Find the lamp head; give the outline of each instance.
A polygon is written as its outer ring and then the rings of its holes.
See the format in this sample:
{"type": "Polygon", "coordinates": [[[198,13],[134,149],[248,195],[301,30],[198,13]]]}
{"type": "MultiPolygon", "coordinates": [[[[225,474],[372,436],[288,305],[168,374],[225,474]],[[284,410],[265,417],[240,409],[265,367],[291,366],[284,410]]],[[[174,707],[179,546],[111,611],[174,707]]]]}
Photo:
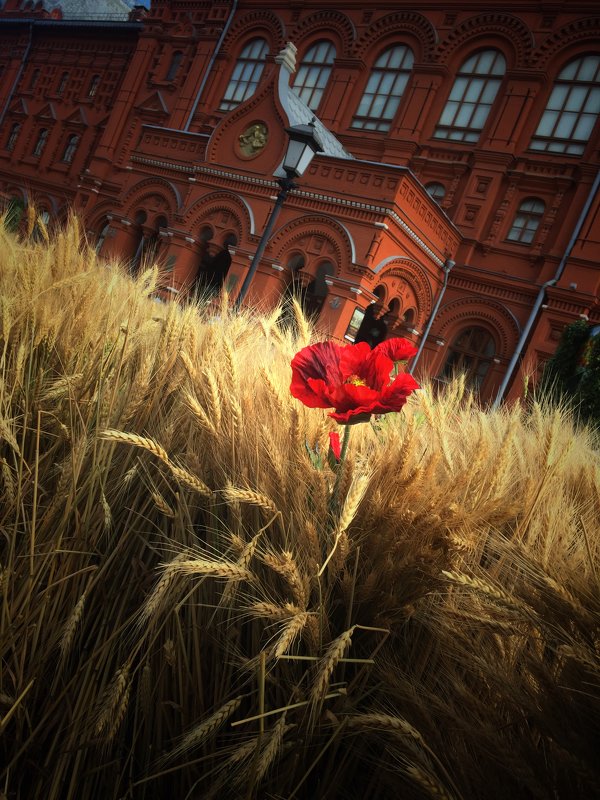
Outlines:
{"type": "Polygon", "coordinates": [[[312,123],[293,126],[286,128],[289,139],[288,145],[283,162],[283,167],[288,177],[293,178],[301,176],[306,170],[315,154],[319,152],[323,152],[322,144],[312,123]]]}

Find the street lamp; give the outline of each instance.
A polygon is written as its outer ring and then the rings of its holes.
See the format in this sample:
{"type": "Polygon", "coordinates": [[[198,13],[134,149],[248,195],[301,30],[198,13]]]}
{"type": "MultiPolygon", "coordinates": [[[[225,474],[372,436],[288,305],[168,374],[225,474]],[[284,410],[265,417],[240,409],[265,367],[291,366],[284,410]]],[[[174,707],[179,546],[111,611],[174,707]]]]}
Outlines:
{"type": "Polygon", "coordinates": [[[289,139],[288,145],[282,166],[285,172],[285,177],[279,178],[278,182],[280,189],[247,274],[234,304],[236,308],[240,307],[248,291],[261,259],[278,216],[290,190],[296,188],[294,179],[300,177],[306,170],[315,154],[323,151],[322,144],[315,131],[314,123],[304,125],[297,125],[286,129],[289,139]]]}

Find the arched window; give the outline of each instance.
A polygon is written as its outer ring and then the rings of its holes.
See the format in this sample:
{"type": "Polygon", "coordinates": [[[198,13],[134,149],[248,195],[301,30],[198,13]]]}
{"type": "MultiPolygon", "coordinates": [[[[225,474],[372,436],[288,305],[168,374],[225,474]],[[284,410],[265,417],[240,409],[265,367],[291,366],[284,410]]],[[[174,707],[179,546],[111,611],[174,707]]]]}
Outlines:
{"type": "Polygon", "coordinates": [[[444,197],[446,192],[445,186],[441,183],[437,182],[432,182],[427,184],[426,184],[425,188],[428,194],[437,202],[441,201],[444,197]]]}
{"type": "Polygon", "coordinates": [[[378,131],[389,131],[392,120],[396,113],[414,61],[413,51],[404,45],[397,45],[386,50],[376,60],[352,123],[353,128],[378,131]]]}
{"type": "Polygon", "coordinates": [[[199,237],[200,242],[209,242],[213,237],[213,231],[211,227],[207,225],[208,226],[203,226],[200,232],[199,237]]]}
{"type": "Polygon", "coordinates": [[[336,55],[336,50],[334,44],[326,39],[318,42],[308,49],[297,72],[293,87],[294,92],[302,99],[311,110],[316,111],[319,105],[332,68],[332,65],[336,55]]]}
{"type": "Polygon", "coordinates": [[[62,95],[66,88],[69,78],[69,72],[64,72],[61,77],[57,91],[57,95],[62,95]]]}
{"type": "Polygon", "coordinates": [[[101,80],[100,75],[94,75],[91,80],[88,91],[88,97],[90,98],[95,96],[99,85],[101,80]]]}
{"type": "Polygon", "coordinates": [[[434,134],[436,138],[448,139],[452,141],[476,143],[484,126],[504,75],[506,65],[504,57],[499,51],[491,49],[478,52],[467,59],[460,68],[434,134]]]}
{"type": "Polygon", "coordinates": [[[37,157],[41,156],[47,141],[49,133],[49,129],[42,129],[39,134],[33,151],[33,155],[37,157]]]}
{"type": "Polygon", "coordinates": [[[559,74],[530,145],[529,149],[574,155],[581,155],[596,123],[600,110],[600,55],[586,55],[571,61],[559,74]]]}
{"type": "Polygon", "coordinates": [[[30,90],[34,89],[37,83],[40,76],[40,69],[35,69],[32,74],[30,79],[29,88],[30,90]]]}
{"type": "Polygon", "coordinates": [[[476,390],[480,389],[495,354],[495,341],[488,331],[480,327],[470,327],[460,332],[450,346],[447,358],[440,376],[443,379],[450,379],[455,374],[461,372],[465,373],[467,385],[471,388],[476,390]]]}
{"type": "Polygon", "coordinates": [[[268,50],[267,41],[261,38],[257,38],[250,41],[243,49],[233,71],[223,99],[218,110],[229,111],[253,94],[257,87],[264,67],[264,60],[268,50]]]}
{"type": "Polygon", "coordinates": [[[228,233],[225,237],[223,241],[223,245],[224,249],[229,250],[229,249],[234,250],[238,243],[237,236],[233,233],[228,233]]]}
{"type": "Polygon", "coordinates": [[[13,151],[15,147],[19,134],[21,127],[20,123],[14,123],[11,127],[8,139],[6,145],[6,149],[9,151],[13,151]]]}
{"type": "Polygon", "coordinates": [[[183,58],[183,51],[177,51],[173,53],[173,54],[169,68],[166,77],[166,81],[172,81],[175,79],[183,58]]]}
{"type": "Polygon", "coordinates": [[[512,225],[507,235],[507,239],[525,244],[531,243],[542,219],[545,209],[545,205],[543,201],[537,198],[532,197],[525,200],[521,203],[519,207],[512,225]]]}
{"type": "Polygon", "coordinates": [[[79,143],[79,136],[72,133],[69,137],[63,154],[62,161],[66,163],[71,163],[73,159],[79,143]]]}
{"type": "Polygon", "coordinates": [[[335,269],[334,264],[328,261],[321,264],[317,269],[315,278],[307,285],[305,292],[303,305],[306,315],[315,318],[319,316],[323,307],[329,290],[327,279],[335,274],[335,269]]]}
{"type": "Polygon", "coordinates": [[[105,219],[102,224],[96,243],[95,248],[95,253],[100,253],[106,238],[110,229],[110,220],[105,219]]]}

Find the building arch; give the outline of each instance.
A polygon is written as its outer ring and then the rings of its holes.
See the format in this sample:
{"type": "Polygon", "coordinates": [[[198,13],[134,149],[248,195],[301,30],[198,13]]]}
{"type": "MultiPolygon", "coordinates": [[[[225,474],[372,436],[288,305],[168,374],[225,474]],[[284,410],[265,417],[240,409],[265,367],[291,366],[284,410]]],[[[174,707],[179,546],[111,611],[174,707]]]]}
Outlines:
{"type": "Polygon", "coordinates": [[[256,10],[243,15],[234,22],[223,43],[221,50],[223,56],[232,57],[236,55],[246,41],[259,34],[265,35],[269,41],[271,53],[275,53],[282,49],[285,43],[286,33],[284,23],[276,14],[269,10],[256,10]]]}
{"type": "Polygon", "coordinates": [[[434,60],[437,41],[437,34],[435,28],[428,19],[418,12],[396,12],[387,15],[373,23],[370,27],[357,42],[354,53],[356,57],[365,59],[367,54],[374,48],[379,48],[392,32],[395,41],[398,41],[398,34],[407,34],[412,38],[417,46],[415,54],[415,62],[430,62],[434,60]]]}
{"type": "Polygon", "coordinates": [[[336,276],[348,271],[354,262],[355,247],[350,233],[346,227],[333,218],[323,215],[307,215],[298,218],[281,227],[272,237],[270,247],[272,252],[277,260],[284,260],[288,251],[294,249],[306,255],[311,254],[311,258],[306,260],[314,262],[318,256],[323,260],[328,258],[334,262],[336,269],[336,276]]]}
{"type": "Polygon", "coordinates": [[[290,35],[290,39],[298,48],[310,39],[315,38],[335,38],[340,46],[338,50],[338,57],[348,57],[356,37],[356,30],[352,21],[342,12],[335,10],[321,10],[311,15],[295,26],[290,35]]]}
{"type": "Polygon", "coordinates": [[[573,21],[547,37],[535,51],[532,55],[531,62],[536,68],[545,69],[551,66],[557,75],[567,62],[578,55],[580,51],[570,50],[575,46],[584,47],[587,43],[592,43],[596,49],[600,30],[600,17],[589,17],[573,21]],[[559,65],[555,55],[561,50],[565,51],[564,62],[561,58],[559,65]]]}
{"type": "Polygon", "coordinates": [[[459,50],[462,54],[462,59],[467,50],[475,50],[478,46],[476,40],[485,37],[490,46],[502,46],[510,67],[523,67],[529,63],[534,44],[534,39],[531,30],[518,18],[510,14],[492,12],[474,16],[464,21],[441,42],[438,48],[438,59],[440,63],[447,64],[459,50]],[[496,45],[491,43],[492,39],[499,40],[496,45]]]}
{"type": "Polygon", "coordinates": [[[415,262],[404,257],[391,257],[384,260],[378,271],[376,267],[377,283],[383,283],[389,287],[389,295],[390,299],[398,295],[393,281],[404,281],[407,285],[416,300],[416,309],[414,317],[414,323],[416,327],[423,324],[429,315],[433,304],[433,294],[431,285],[425,271],[415,262]]]}
{"type": "Polygon", "coordinates": [[[203,225],[211,225],[210,218],[219,212],[231,215],[235,221],[234,228],[239,241],[247,241],[254,231],[254,220],[252,212],[245,200],[231,192],[215,192],[196,200],[183,217],[185,226],[191,236],[197,238],[197,233],[203,225]]]}
{"type": "Polygon", "coordinates": [[[151,178],[141,181],[130,189],[125,196],[123,203],[124,214],[128,214],[137,206],[143,205],[144,201],[153,196],[162,198],[168,209],[167,216],[171,216],[178,211],[181,207],[182,202],[180,193],[176,186],[168,180],[160,178],[151,178]]]}
{"type": "Polygon", "coordinates": [[[504,305],[496,301],[471,297],[467,297],[451,301],[440,309],[435,324],[436,333],[448,342],[453,341],[460,331],[465,328],[476,326],[482,327],[490,332],[496,341],[496,355],[500,358],[508,358],[512,355],[520,334],[520,326],[513,313],[504,305]]]}

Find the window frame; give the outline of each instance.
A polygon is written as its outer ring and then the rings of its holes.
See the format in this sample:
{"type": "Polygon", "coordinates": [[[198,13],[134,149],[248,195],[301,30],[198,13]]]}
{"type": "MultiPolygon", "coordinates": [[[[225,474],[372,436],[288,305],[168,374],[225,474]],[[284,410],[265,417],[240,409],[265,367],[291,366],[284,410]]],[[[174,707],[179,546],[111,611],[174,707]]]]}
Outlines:
{"type": "Polygon", "coordinates": [[[531,137],[528,150],[535,153],[583,156],[600,117],[600,55],[593,53],[585,53],[570,59],[557,74],[551,88],[536,128],[531,137]],[[564,73],[576,64],[575,75],[585,68],[586,59],[597,60],[593,79],[579,80],[577,78],[563,77],[564,73]],[[574,139],[575,132],[585,116],[590,117],[595,116],[586,139],[574,139]],[[568,108],[569,102],[579,90],[583,90],[585,95],[577,108],[568,108]],[[557,130],[568,121],[567,115],[574,115],[569,133],[563,130],[564,135],[556,136],[557,130]],[[540,129],[551,119],[555,115],[550,134],[540,134],[540,129]],[[593,102],[596,97],[599,110],[595,112],[586,110],[587,101],[593,102]],[[563,95],[560,107],[548,107],[555,97],[563,95]]]}
{"type": "Polygon", "coordinates": [[[42,128],[39,132],[36,141],[32,154],[35,157],[41,157],[46,147],[50,132],[48,128],[42,128]]]}
{"type": "Polygon", "coordinates": [[[62,163],[71,164],[77,151],[81,138],[78,134],[69,134],[65,148],[61,160],[62,163]]]}
{"type": "Polygon", "coordinates": [[[88,88],[87,97],[92,98],[96,96],[98,88],[101,82],[101,76],[102,75],[98,74],[93,75],[88,88]]]}
{"type": "Polygon", "coordinates": [[[62,73],[61,77],[56,93],[59,97],[63,95],[67,86],[69,79],[69,72],[66,71],[62,73]]]}
{"type": "Polygon", "coordinates": [[[506,75],[507,61],[505,54],[497,47],[489,47],[474,51],[463,60],[456,74],[451,88],[433,132],[433,138],[437,140],[462,144],[475,144],[479,141],[488,121],[506,75]],[[493,53],[491,63],[487,72],[477,72],[481,58],[493,53]],[[499,58],[502,62],[501,72],[494,72],[499,58]],[[469,119],[462,125],[462,115],[466,111],[469,119]],[[444,121],[448,114],[451,121],[444,121]],[[458,119],[461,119],[461,124],[456,124],[458,119]],[[473,66],[468,66],[473,61],[473,66]]]}
{"type": "Polygon", "coordinates": [[[400,42],[388,46],[380,52],[369,72],[361,97],[352,118],[350,127],[354,130],[388,133],[391,128],[393,120],[397,114],[411,76],[415,60],[414,50],[407,44],[400,42]],[[396,67],[388,66],[394,57],[394,51],[404,51],[400,57],[400,64],[396,67]],[[403,82],[398,94],[397,90],[399,81],[403,82]],[[381,113],[375,111],[381,105],[381,113]],[[387,84],[385,91],[380,90],[387,84]],[[409,60],[409,66],[404,66],[409,60]],[[359,112],[364,108],[364,114],[359,112]]]}
{"type": "Polygon", "coordinates": [[[337,53],[336,44],[330,39],[319,39],[311,44],[305,52],[296,72],[294,82],[291,88],[295,93],[311,110],[316,112],[321,102],[331,74],[337,53]],[[321,60],[316,60],[319,50],[324,45],[326,46],[324,55],[321,60]],[[311,86],[307,80],[312,77],[316,78],[311,86]]]}
{"type": "Polygon", "coordinates": [[[269,43],[264,36],[255,36],[254,38],[247,40],[241,49],[231,72],[227,86],[218,107],[220,112],[228,112],[234,109],[254,94],[259,85],[266,62],[266,57],[269,52],[269,43]],[[261,55],[251,55],[254,46],[258,46],[258,51],[261,55]]]}
{"type": "Polygon", "coordinates": [[[179,50],[173,52],[169,66],[165,77],[165,81],[170,82],[174,81],[181,67],[183,61],[184,55],[183,51],[179,50]]]}
{"type": "Polygon", "coordinates": [[[7,139],[6,143],[5,148],[8,152],[13,152],[16,146],[22,126],[20,122],[14,122],[11,127],[7,139]]]}
{"type": "Polygon", "coordinates": [[[446,382],[452,379],[457,372],[465,372],[465,382],[468,388],[478,392],[482,391],[497,353],[497,343],[496,339],[489,329],[480,324],[476,320],[472,323],[465,323],[464,327],[458,329],[453,336],[437,378],[439,381],[446,382]],[[481,333],[485,334],[487,338],[482,346],[477,347],[470,347],[474,336],[481,333]],[[468,347],[459,348],[458,343],[461,338],[469,333],[468,347]],[[455,353],[459,354],[458,359],[450,363],[451,359],[455,353]],[[493,352],[486,352],[491,342],[493,352]],[[465,359],[469,359],[469,364],[465,367],[465,359]],[[481,375],[481,366],[485,367],[481,375]]]}
{"type": "Polygon", "coordinates": [[[546,210],[546,204],[541,198],[533,196],[525,198],[520,202],[506,236],[506,241],[515,244],[519,244],[527,246],[533,244],[546,210]],[[525,204],[537,204],[542,206],[536,210],[524,208],[525,204]],[[528,241],[526,237],[527,233],[531,233],[531,237],[528,241]],[[523,225],[518,226],[517,222],[522,219],[523,225]],[[511,236],[513,232],[518,235],[511,236]],[[535,223],[534,228],[530,223],[535,223]]]}

